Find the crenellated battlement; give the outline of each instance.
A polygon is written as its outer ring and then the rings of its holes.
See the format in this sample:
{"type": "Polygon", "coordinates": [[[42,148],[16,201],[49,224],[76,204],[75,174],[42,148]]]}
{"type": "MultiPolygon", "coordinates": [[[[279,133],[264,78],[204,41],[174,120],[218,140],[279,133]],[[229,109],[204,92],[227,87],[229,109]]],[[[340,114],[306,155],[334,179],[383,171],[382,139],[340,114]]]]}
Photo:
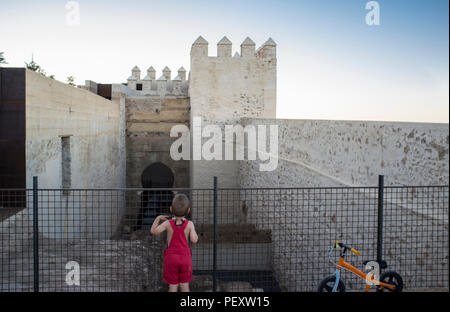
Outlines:
{"type": "MultiPolygon", "coordinates": [[[[127,149],[130,161],[127,165],[127,182],[134,187],[139,187],[140,175],[150,162],[159,161],[171,167],[180,181],[186,185],[189,178],[191,187],[206,187],[214,176],[228,177],[221,182],[227,187],[234,187],[238,185],[240,172],[235,161],[207,163],[200,161],[182,162],[171,159],[167,143],[176,139],[168,135],[174,125],[184,124],[191,129],[195,127],[193,122],[199,118],[208,125],[238,125],[243,118],[276,118],[277,74],[276,44],[270,37],[260,46],[247,36],[234,50],[232,41],[224,35],[217,43],[217,55],[209,57],[208,42],[201,35],[191,45],[189,72],[182,66],[174,73],[167,65],[156,69],[151,65],[146,69],[136,66],[130,68],[131,74],[124,85],[111,84],[111,97],[113,101],[118,100],[125,110],[126,120],[127,149]]],[[[99,94],[103,94],[104,87],[87,80],[85,88],[99,94]]]]}
{"type": "MultiPolygon", "coordinates": [[[[270,38],[264,43],[256,50],[256,44],[250,37],[246,37],[244,41],[240,44],[240,54],[236,52],[233,58],[247,58],[251,57],[264,58],[276,58],[276,43],[270,38]]],[[[191,53],[191,58],[197,58],[212,57],[208,55],[208,42],[201,36],[199,36],[192,45],[190,55],[191,53]]],[[[225,35],[217,44],[217,58],[228,57],[232,58],[232,43],[225,35]]]]}
{"type": "Polygon", "coordinates": [[[180,67],[177,72],[177,76],[173,79],[171,79],[171,70],[166,66],[162,71],[162,75],[156,80],[156,71],[151,65],[147,70],[147,74],[141,81],[141,73],[139,67],[136,66],[131,69],[132,74],[127,80],[127,87],[138,92],[141,95],[157,95],[164,96],[168,95],[183,96],[188,96],[188,82],[186,79],[186,71],[184,67],[180,67]]]}
{"type": "Polygon", "coordinates": [[[228,120],[232,118],[251,117],[276,118],[276,73],[277,69],[276,50],[277,44],[270,38],[257,48],[256,44],[250,37],[246,37],[240,45],[240,50],[233,55],[232,43],[225,35],[217,44],[217,56],[208,56],[208,42],[200,35],[192,45],[190,54],[191,56],[189,90],[192,112],[199,116],[203,116],[210,120],[228,120]]]}
{"type": "MultiPolygon", "coordinates": [[[[257,49],[255,43],[250,37],[246,37],[240,45],[240,52],[236,52],[233,56],[232,42],[225,36],[217,43],[217,56],[208,56],[208,47],[209,43],[200,35],[192,45],[190,54],[191,56],[191,70],[194,63],[210,60],[216,60],[220,62],[226,62],[230,71],[240,72],[239,67],[246,66],[254,61],[260,64],[266,63],[270,66],[263,66],[265,69],[259,72],[254,72],[252,75],[263,79],[268,73],[273,77],[276,70],[276,43],[270,38],[257,49]]],[[[161,75],[157,78],[155,69],[151,66],[147,69],[147,73],[144,78],[141,78],[141,71],[138,66],[134,66],[131,70],[131,74],[128,78],[126,83],[127,87],[135,91],[140,95],[157,95],[164,96],[168,95],[183,96],[188,96],[189,82],[187,79],[186,70],[182,67],[179,68],[176,76],[172,79],[172,74],[170,68],[166,66],[162,70],[161,75]]]]}
{"type": "MultiPolygon", "coordinates": [[[[189,95],[190,101],[190,114],[191,126],[194,119],[199,117],[209,124],[223,125],[238,124],[242,118],[276,118],[276,78],[277,66],[275,42],[270,38],[259,47],[250,37],[246,37],[242,42],[237,52],[233,51],[233,44],[227,37],[223,37],[217,44],[217,56],[208,56],[208,43],[201,35],[192,45],[190,53],[189,95]]],[[[235,187],[239,177],[239,170],[230,162],[216,161],[213,165],[194,161],[191,165],[191,187],[205,187],[214,176],[226,176],[230,178],[222,184],[228,187],[235,187]]]]}

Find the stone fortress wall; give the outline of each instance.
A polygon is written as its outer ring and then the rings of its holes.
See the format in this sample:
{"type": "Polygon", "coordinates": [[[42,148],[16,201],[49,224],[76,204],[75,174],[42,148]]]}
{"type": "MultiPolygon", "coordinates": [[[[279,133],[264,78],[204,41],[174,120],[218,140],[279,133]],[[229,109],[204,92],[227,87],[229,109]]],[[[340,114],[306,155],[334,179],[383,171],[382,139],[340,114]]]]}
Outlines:
{"type": "MultiPolygon", "coordinates": [[[[208,56],[208,42],[201,36],[192,44],[190,74],[182,66],[173,80],[167,66],[158,80],[153,66],[149,68],[143,79],[137,66],[133,68],[126,84],[111,84],[110,100],[97,96],[97,83],[88,80],[81,90],[27,71],[27,165],[27,187],[31,187],[31,177],[37,175],[43,188],[60,188],[67,184],[72,188],[139,188],[142,172],[153,162],[162,162],[174,172],[176,187],[211,188],[213,176],[219,176],[219,186],[229,188],[355,186],[375,186],[378,174],[386,175],[386,185],[425,185],[448,184],[448,152],[449,138],[448,124],[398,123],[386,122],[306,120],[276,120],[276,105],[277,63],[275,42],[269,38],[259,49],[249,37],[240,44],[240,52],[232,56],[232,43],[225,37],[217,43],[217,56],[208,56]],[[179,124],[189,126],[192,132],[194,117],[200,117],[203,125],[255,125],[277,125],[279,146],[278,168],[274,171],[260,172],[258,161],[238,160],[172,160],[168,151],[175,138],[169,136],[171,127],[179,124]],[[70,160],[70,180],[63,176],[66,160],[70,160]],[[69,141],[69,154],[61,152],[69,141]]],[[[220,198],[219,223],[239,223],[243,221],[242,206],[243,201],[249,209],[244,221],[272,234],[271,262],[277,278],[282,286],[289,290],[302,290],[305,286],[292,284],[295,274],[312,274],[317,271],[302,267],[302,256],[322,259],[323,249],[309,253],[308,247],[338,237],[356,246],[374,235],[366,228],[359,228],[353,236],[339,237],[349,219],[334,208],[347,206],[349,200],[344,193],[338,198],[332,194],[286,193],[267,198],[258,195],[248,198],[245,191],[232,201],[220,198]],[[279,222],[263,223],[268,218],[276,218],[279,222]],[[290,223],[292,219],[303,220],[295,226],[290,223]],[[290,224],[288,228],[281,228],[282,224],[290,224]],[[334,199],[335,207],[328,206],[334,199]]],[[[59,203],[67,196],[67,205],[61,208],[67,215],[63,222],[48,220],[43,225],[54,226],[63,238],[109,238],[112,233],[101,231],[89,233],[89,226],[95,225],[111,230],[120,220],[95,220],[96,212],[108,213],[103,209],[112,209],[114,216],[121,216],[126,205],[124,199],[119,199],[113,207],[103,207],[101,202],[88,201],[91,205],[80,207],[73,205],[69,194],[62,194],[59,203]],[[79,225],[79,231],[66,233],[63,226],[69,222],[79,225]],[[85,219],[69,219],[78,214],[85,219]]],[[[433,211],[418,211],[406,202],[389,202],[390,209],[407,216],[411,223],[401,225],[405,233],[418,233],[433,223],[443,227],[442,235],[448,235],[448,216],[436,220],[433,211]]],[[[416,237],[403,237],[401,230],[388,234],[404,253],[393,259],[394,265],[417,260],[408,258],[407,248],[416,237]]],[[[346,211],[364,224],[370,221],[363,212],[367,202],[372,210],[374,197],[363,193],[364,203],[353,203],[346,211]]],[[[212,218],[212,205],[198,205],[193,197],[193,216],[195,221],[210,225],[212,218]]],[[[430,257],[426,263],[426,270],[448,270],[448,255],[446,263],[433,263],[430,257]]],[[[4,221],[20,227],[14,220],[29,223],[26,215],[20,213],[4,221]]],[[[448,236],[425,238],[431,242],[448,241],[448,236]]],[[[363,254],[373,255],[373,246],[362,246],[363,254]]],[[[424,251],[432,255],[436,246],[429,244],[424,251]]],[[[53,214],[55,207],[50,204],[42,210],[53,214]]],[[[328,266],[318,260],[317,267],[325,272],[328,266]]]]}
{"type": "MultiPolygon", "coordinates": [[[[292,291],[305,291],[318,285],[301,282],[297,275],[302,275],[304,281],[319,281],[326,272],[332,273],[332,267],[327,258],[327,249],[336,238],[362,251],[361,259],[352,257],[351,261],[360,264],[364,260],[376,258],[376,224],[377,206],[376,189],[307,189],[311,187],[376,187],[379,174],[385,175],[385,186],[424,186],[448,184],[449,166],[448,142],[449,138],[448,124],[353,121],[254,119],[241,119],[242,126],[258,124],[275,124],[279,126],[279,160],[277,170],[270,172],[259,172],[258,161],[240,161],[239,187],[255,188],[274,187],[291,187],[300,189],[278,191],[270,196],[244,196],[240,199],[248,206],[247,220],[260,229],[271,229],[273,244],[273,268],[281,285],[292,291]],[[303,262],[309,258],[317,259],[312,267],[305,267],[303,262]],[[267,219],[276,221],[268,223],[267,219]]],[[[385,189],[385,243],[384,258],[392,269],[400,270],[406,285],[416,283],[425,287],[429,286],[424,276],[441,276],[439,287],[448,287],[448,202],[443,202],[441,198],[448,198],[448,188],[427,189],[418,187],[398,194],[396,189],[385,189]]],[[[348,288],[359,289],[361,282],[347,274],[348,288]]]]}
{"type": "MultiPolygon", "coordinates": [[[[378,174],[386,175],[386,186],[413,185],[442,185],[448,182],[448,124],[437,124],[390,122],[307,120],[288,120],[276,119],[276,45],[271,38],[256,51],[254,41],[247,37],[241,45],[241,51],[232,56],[232,44],[225,36],[217,45],[217,56],[208,56],[208,42],[200,36],[193,44],[191,50],[191,67],[187,84],[190,109],[189,125],[192,132],[194,117],[200,117],[203,125],[219,125],[223,131],[224,125],[277,125],[279,146],[278,168],[273,172],[259,172],[259,161],[219,160],[190,160],[190,188],[211,188],[213,176],[219,176],[219,187],[240,188],[352,186],[356,187],[376,186],[378,174]]],[[[316,272],[327,272],[329,265],[328,260],[320,261],[324,256],[324,249],[309,251],[308,246],[323,246],[324,240],[342,239],[360,248],[364,255],[369,258],[374,256],[374,245],[361,246],[362,242],[375,241],[374,230],[376,220],[367,217],[375,214],[376,198],[356,189],[363,203],[352,203],[349,199],[350,194],[337,196],[331,193],[312,194],[302,191],[279,194],[267,199],[262,195],[248,197],[247,192],[235,193],[241,200],[220,198],[219,223],[240,223],[244,219],[259,229],[272,231],[272,244],[270,261],[281,285],[289,290],[304,290],[315,285],[297,285],[292,282],[298,274],[305,274],[305,280],[318,280],[322,276],[315,276],[316,272]],[[350,221],[371,225],[365,228],[359,226],[353,235],[343,234],[350,221]],[[303,268],[302,263],[303,256],[317,258],[316,268],[303,268]],[[244,201],[248,209],[247,215],[242,217],[242,205],[244,201]],[[285,228],[293,219],[301,222],[285,228]],[[268,219],[278,219],[275,223],[263,222],[268,219]],[[343,207],[340,212],[335,207],[343,207]],[[301,240],[295,238],[302,235],[301,240]]],[[[408,252],[412,241],[420,241],[412,237],[405,239],[404,234],[418,233],[432,225],[441,226],[442,230],[439,237],[427,237],[426,241],[443,242],[448,232],[448,216],[442,215],[437,219],[433,209],[426,211],[417,211],[420,193],[408,201],[386,202],[390,214],[400,214],[408,218],[410,223],[398,225],[387,220],[388,227],[392,229],[402,226],[403,231],[392,231],[388,235],[391,243],[387,258],[393,268],[410,263],[417,263],[410,269],[415,270],[422,266],[416,259],[408,259],[415,254],[408,252]]],[[[208,224],[212,219],[212,207],[193,197],[193,216],[195,221],[208,224]]],[[[152,84],[137,92],[143,95],[150,90],[158,95],[158,85],[151,67],[146,77],[151,78],[152,84]]],[[[433,259],[427,258],[425,268],[432,273],[445,271],[445,263],[433,263],[433,259]]],[[[425,254],[435,254],[441,246],[429,244],[422,249],[425,254]]],[[[139,76],[135,67],[127,84],[133,89],[139,76]]],[[[161,81],[169,81],[166,68],[161,81]]],[[[409,272],[404,274],[406,278],[413,278],[409,272]]],[[[442,280],[443,286],[448,285],[448,280],[442,280]]],[[[442,212],[444,207],[435,207],[442,212]]]]}
{"type": "Polygon", "coordinates": [[[187,187],[189,184],[189,161],[182,160],[178,161],[172,159],[170,155],[170,147],[177,138],[170,137],[170,129],[176,125],[182,125],[189,126],[189,98],[180,96],[166,96],[162,98],[158,96],[144,97],[135,96],[126,98],[126,120],[127,128],[126,135],[127,157],[127,187],[136,188],[144,187],[141,183],[141,177],[145,169],[154,162],[161,162],[170,168],[176,178],[173,187],[187,187]]]}
{"type": "Polygon", "coordinates": [[[279,129],[278,169],[274,172],[259,172],[257,162],[241,161],[239,181],[243,181],[240,186],[258,186],[269,185],[275,187],[353,186],[377,186],[378,175],[386,175],[386,185],[397,186],[412,186],[444,185],[448,183],[449,173],[449,124],[367,121],[310,120],[256,119],[244,118],[241,122],[244,127],[248,125],[277,125],[279,129]]]}
{"type": "Polygon", "coordinates": [[[147,70],[147,75],[141,79],[141,71],[136,65],[132,70],[131,76],[127,80],[127,87],[132,90],[136,90],[138,95],[143,96],[159,95],[159,96],[163,97],[167,95],[182,96],[188,96],[188,82],[186,79],[186,71],[182,66],[178,70],[178,74],[175,78],[171,79],[171,71],[167,66],[163,69],[161,77],[156,80],[156,71],[151,65],[147,70]]]}
{"type": "MultiPolygon", "coordinates": [[[[231,55],[232,44],[225,36],[217,45],[217,57],[208,57],[208,42],[200,36],[193,44],[191,50],[191,68],[189,84],[189,90],[191,105],[191,126],[194,117],[201,117],[204,124],[213,124],[222,126],[226,124],[235,125],[241,117],[258,118],[276,118],[276,45],[272,38],[268,40],[255,52],[255,43],[248,37],[242,42],[240,54],[231,55]]],[[[234,161],[203,161],[191,160],[191,187],[203,187],[210,186],[214,175],[221,176],[221,187],[238,187],[238,163],[234,161]]]]}
{"type": "MultiPolygon", "coordinates": [[[[276,70],[277,66],[275,42],[270,38],[256,50],[256,44],[248,37],[240,44],[240,53],[236,52],[232,57],[232,43],[227,37],[223,37],[217,44],[217,56],[208,56],[208,42],[200,36],[193,44],[191,48],[191,63],[189,83],[189,91],[191,106],[191,134],[194,127],[193,123],[194,117],[199,117],[203,125],[218,125],[223,130],[225,125],[234,125],[239,123],[240,118],[244,117],[255,118],[276,118],[276,70]]],[[[190,186],[196,188],[211,187],[214,175],[220,177],[220,187],[238,187],[239,160],[211,160],[207,161],[191,159],[190,186]]],[[[196,208],[192,210],[196,219],[206,221],[211,219],[211,207],[203,207],[201,202],[195,203],[195,198],[192,199],[196,208]]],[[[229,223],[236,223],[239,219],[239,210],[230,203],[230,207],[224,207],[222,221],[229,223]]],[[[199,143],[202,145],[208,139],[203,137],[201,142],[195,142],[190,138],[194,149],[199,143]]]]}
{"type": "Polygon", "coordinates": [[[171,79],[171,71],[167,66],[163,69],[161,77],[156,79],[156,70],[151,66],[147,69],[147,74],[142,80],[140,70],[136,65],[132,70],[131,76],[127,80],[126,86],[121,87],[128,90],[125,99],[125,112],[127,159],[127,188],[142,188],[141,175],[148,166],[156,162],[161,162],[170,168],[176,178],[173,187],[189,187],[189,161],[185,160],[175,161],[170,157],[170,147],[177,138],[170,137],[170,131],[173,126],[182,125],[189,127],[190,117],[190,101],[188,93],[189,84],[186,78],[186,70],[182,67],[178,70],[178,74],[175,78],[171,79]]]}

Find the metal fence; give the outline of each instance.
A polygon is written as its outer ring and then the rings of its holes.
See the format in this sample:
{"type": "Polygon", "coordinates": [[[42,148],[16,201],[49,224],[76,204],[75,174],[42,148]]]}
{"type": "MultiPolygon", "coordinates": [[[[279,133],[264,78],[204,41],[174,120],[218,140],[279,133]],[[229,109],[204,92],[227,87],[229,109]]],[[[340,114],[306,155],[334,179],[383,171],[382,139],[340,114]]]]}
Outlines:
{"type": "MultiPolygon", "coordinates": [[[[199,243],[191,245],[193,257],[194,280],[191,284],[192,291],[315,291],[320,280],[333,272],[334,268],[326,256],[335,239],[339,240],[361,251],[361,257],[352,256],[346,260],[363,270],[363,260],[382,258],[388,262],[388,269],[394,269],[402,275],[406,290],[429,288],[448,288],[448,186],[406,187],[386,187],[374,187],[262,188],[232,189],[213,187],[209,189],[164,189],[60,190],[35,189],[31,190],[0,190],[0,291],[164,291],[168,288],[162,281],[163,255],[165,236],[153,236],[148,232],[155,217],[160,214],[168,214],[173,195],[184,192],[190,198],[192,207],[189,217],[194,223],[199,236],[199,243]]],[[[364,290],[364,282],[347,272],[342,276],[348,290],[364,290]]]]}

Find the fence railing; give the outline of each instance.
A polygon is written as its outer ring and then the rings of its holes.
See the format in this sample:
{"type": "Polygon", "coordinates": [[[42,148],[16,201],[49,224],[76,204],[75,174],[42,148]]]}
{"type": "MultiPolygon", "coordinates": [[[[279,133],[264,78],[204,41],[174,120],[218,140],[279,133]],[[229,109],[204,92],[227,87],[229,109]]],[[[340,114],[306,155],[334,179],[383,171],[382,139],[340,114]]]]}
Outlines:
{"type": "MultiPolygon", "coordinates": [[[[168,288],[162,281],[164,236],[152,236],[149,231],[155,217],[160,214],[169,214],[170,204],[175,193],[185,193],[191,200],[192,208],[189,217],[193,221],[199,234],[199,242],[192,245],[194,277],[190,290],[205,291],[315,291],[321,279],[333,272],[334,268],[327,258],[327,252],[336,239],[361,251],[362,257],[353,256],[347,260],[363,270],[362,260],[382,259],[403,276],[406,290],[429,288],[448,288],[448,210],[448,186],[425,186],[375,187],[259,188],[232,189],[218,187],[217,181],[211,189],[42,189],[26,190],[0,190],[0,291],[163,291],[168,288]]],[[[348,290],[363,290],[363,281],[346,272],[343,276],[348,290]]]]}

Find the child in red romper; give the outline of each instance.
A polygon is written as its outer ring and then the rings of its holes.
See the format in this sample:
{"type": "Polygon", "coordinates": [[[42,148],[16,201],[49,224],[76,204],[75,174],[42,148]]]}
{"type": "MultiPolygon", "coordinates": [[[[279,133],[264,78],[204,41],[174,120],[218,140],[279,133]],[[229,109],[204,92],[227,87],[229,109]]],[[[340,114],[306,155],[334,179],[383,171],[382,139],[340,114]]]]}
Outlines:
{"type": "Polygon", "coordinates": [[[168,221],[169,216],[159,216],[155,219],[150,232],[155,235],[167,231],[167,247],[164,252],[164,265],[163,280],[169,284],[169,292],[176,292],[179,285],[182,292],[189,292],[189,282],[193,280],[192,271],[192,254],[188,242],[188,238],[193,243],[197,243],[198,237],[193,223],[184,218],[190,212],[189,201],[186,195],[182,194],[178,194],[174,197],[170,210],[174,217],[168,221]],[[161,224],[158,224],[162,221],[165,221],[161,224]]]}

